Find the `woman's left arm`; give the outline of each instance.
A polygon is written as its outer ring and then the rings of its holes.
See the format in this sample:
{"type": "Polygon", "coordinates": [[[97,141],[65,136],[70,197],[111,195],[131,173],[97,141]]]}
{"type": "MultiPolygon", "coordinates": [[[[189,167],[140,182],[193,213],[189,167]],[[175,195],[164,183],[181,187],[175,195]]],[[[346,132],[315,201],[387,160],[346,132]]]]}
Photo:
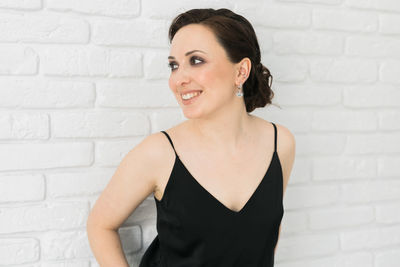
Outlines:
{"type": "MultiPolygon", "coordinates": [[[[289,179],[294,164],[296,149],[296,143],[294,135],[285,127],[276,123],[277,127],[277,151],[281,164],[282,168],[283,182],[283,198],[284,196],[289,179]]],[[[279,227],[277,244],[274,249],[274,253],[275,253],[279,240],[281,229],[281,224],[279,227]]]]}

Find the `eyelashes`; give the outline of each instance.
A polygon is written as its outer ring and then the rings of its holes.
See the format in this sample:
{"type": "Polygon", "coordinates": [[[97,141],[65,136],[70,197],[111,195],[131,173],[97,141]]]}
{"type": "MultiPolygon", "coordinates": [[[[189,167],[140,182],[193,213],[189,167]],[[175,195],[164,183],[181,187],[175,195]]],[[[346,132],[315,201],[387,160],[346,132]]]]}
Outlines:
{"type": "MultiPolygon", "coordinates": [[[[194,64],[191,65],[198,65],[203,63],[204,62],[200,57],[194,56],[190,58],[190,62],[194,64]],[[196,63],[196,61],[200,61],[200,63],[196,63]]],[[[174,61],[172,61],[167,64],[168,66],[171,70],[172,71],[176,70],[176,68],[173,68],[175,67],[173,66],[178,64],[174,61]]]]}

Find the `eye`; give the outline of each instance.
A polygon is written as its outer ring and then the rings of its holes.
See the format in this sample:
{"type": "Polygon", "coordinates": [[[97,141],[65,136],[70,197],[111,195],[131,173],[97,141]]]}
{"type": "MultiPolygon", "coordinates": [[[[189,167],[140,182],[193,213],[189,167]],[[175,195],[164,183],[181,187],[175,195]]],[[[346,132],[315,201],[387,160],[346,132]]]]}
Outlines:
{"type": "Polygon", "coordinates": [[[173,61],[171,62],[170,63],[169,61],[168,66],[171,70],[172,71],[176,69],[177,68],[172,67],[177,64],[173,61]]]}
{"type": "MultiPolygon", "coordinates": [[[[204,62],[200,57],[194,56],[190,58],[191,63],[193,63],[193,65],[198,65],[203,63],[204,62]],[[200,63],[195,63],[198,62],[200,63]]],[[[172,61],[168,63],[168,67],[173,71],[177,69],[177,68],[173,66],[176,65],[177,65],[175,61],[172,61]]]]}
{"type": "MultiPolygon", "coordinates": [[[[200,63],[199,64],[203,63],[203,60],[200,58],[196,56],[192,56],[194,57],[191,57],[191,61],[195,62],[196,60],[202,62],[200,63]]],[[[195,65],[197,65],[196,62],[195,65]]]]}

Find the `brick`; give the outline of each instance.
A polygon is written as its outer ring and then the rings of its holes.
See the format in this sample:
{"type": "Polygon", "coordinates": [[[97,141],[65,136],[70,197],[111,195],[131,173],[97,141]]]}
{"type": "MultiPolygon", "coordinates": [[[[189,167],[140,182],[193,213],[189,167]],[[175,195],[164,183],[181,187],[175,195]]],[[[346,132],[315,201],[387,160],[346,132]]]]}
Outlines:
{"type": "Polygon", "coordinates": [[[306,230],[308,226],[308,218],[307,214],[303,211],[290,211],[290,210],[284,212],[284,217],[282,218],[281,231],[282,236],[288,234],[294,233],[298,233],[302,232],[306,230]]]}
{"type": "Polygon", "coordinates": [[[0,8],[14,9],[31,10],[37,10],[41,8],[42,6],[42,0],[2,0],[0,3],[0,8]]]}
{"type": "Polygon", "coordinates": [[[151,227],[155,230],[154,226],[156,222],[157,212],[154,197],[153,199],[153,194],[150,194],[129,216],[122,225],[123,226],[130,226],[140,224],[142,228],[144,223],[147,221],[151,221],[149,227],[151,227]]]}
{"type": "Polygon", "coordinates": [[[342,3],[342,0],[279,0],[277,1],[284,2],[288,2],[293,3],[297,2],[302,3],[313,3],[327,5],[338,5],[342,3]]]}
{"type": "Polygon", "coordinates": [[[378,24],[378,16],[375,14],[365,12],[346,10],[324,9],[314,9],[312,14],[313,16],[312,18],[313,28],[317,29],[332,30],[344,31],[355,32],[373,32],[377,30],[378,24]]]}
{"type": "Polygon", "coordinates": [[[0,144],[0,170],[15,170],[32,169],[53,168],[79,166],[89,166],[93,160],[93,144],[85,142],[68,142],[66,143],[53,143],[9,144],[0,144]]]}
{"type": "Polygon", "coordinates": [[[343,132],[354,131],[362,131],[364,132],[377,130],[378,126],[378,119],[376,113],[373,111],[352,111],[338,110],[321,110],[313,112],[313,123],[312,125],[313,129],[320,131],[339,131],[343,132]]]}
{"type": "Polygon", "coordinates": [[[336,105],[341,103],[342,99],[342,94],[340,88],[334,86],[324,85],[322,89],[320,85],[317,86],[313,85],[301,85],[279,84],[279,92],[276,92],[275,98],[279,99],[279,104],[287,106],[311,105],[330,106],[336,105]]]}
{"type": "Polygon", "coordinates": [[[81,172],[65,173],[53,173],[46,175],[47,186],[46,191],[49,198],[54,198],[91,195],[98,194],[102,192],[112,176],[115,170],[110,168],[111,169],[103,169],[96,171],[79,173],[81,172]]]}
{"type": "Polygon", "coordinates": [[[178,105],[176,99],[171,91],[165,83],[146,83],[139,80],[133,87],[131,82],[98,82],[96,87],[97,91],[97,105],[101,107],[112,107],[119,108],[123,107],[130,108],[141,107],[141,108],[177,107],[178,105]]]}
{"type": "Polygon", "coordinates": [[[39,243],[37,239],[31,238],[18,238],[16,237],[12,238],[8,238],[2,237],[0,240],[0,265],[7,266],[17,264],[30,263],[39,260],[39,243]]]}
{"type": "Polygon", "coordinates": [[[399,246],[400,242],[400,227],[396,225],[395,226],[385,227],[370,229],[366,229],[358,230],[343,232],[340,234],[341,248],[346,251],[349,250],[370,249],[374,249],[383,247],[388,246],[399,246]]]}
{"type": "Polygon", "coordinates": [[[0,203],[3,202],[31,201],[36,201],[43,200],[45,196],[45,188],[44,177],[41,175],[2,175],[0,178],[0,203]]]}
{"type": "Polygon", "coordinates": [[[383,33],[384,34],[400,34],[400,17],[396,14],[386,14],[382,13],[384,14],[379,14],[379,32],[383,33]]]}
{"type": "Polygon", "coordinates": [[[53,229],[68,229],[78,227],[86,227],[86,221],[89,211],[89,207],[87,203],[83,202],[51,202],[53,203],[35,204],[6,207],[0,207],[0,233],[12,233],[32,231],[47,231],[53,229]]]}
{"type": "Polygon", "coordinates": [[[366,252],[362,251],[363,252],[354,252],[351,254],[346,254],[340,258],[339,264],[335,266],[348,267],[360,266],[367,267],[373,267],[373,256],[370,252],[366,252]]]}
{"type": "Polygon", "coordinates": [[[38,73],[38,56],[36,52],[32,48],[14,45],[12,46],[4,46],[0,47],[0,74],[5,75],[32,75],[38,73]]]}
{"type": "Polygon", "coordinates": [[[398,167],[400,163],[400,158],[399,156],[387,155],[388,156],[380,157],[378,160],[378,177],[382,177],[397,178],[400,176],[400,170],[398,167]]]}
{"type": "Polygon", "coordinates": [[[352,85],[344,88],[343,93],[343,102],[345,106],[353,108],[370,108],[389,107],[391,106],[396,107],[400,106],[400,102],[395,100],[400,98],[400,94],[399,90],[395,86],[387,85],[380,85],[377,89],[377,85],[352,85]]]}
{"type": "Polygon", "coordinates": [[[400,111],[394,110],[383,110],[379,112],[378,113],[379,117],[379,121],[380,129],[389,130],[400,130],[400,111]]]}
{"type": "Polygon", "coordinates": [[[393,58],[400,57],[400,42],[399,38],[387,37],[382,37],[378,38],[374,37],[358,36],[348,36],[346,39],[346,54],[352,56],[373,57],[377,57],[381,58],[384,57],[389,58],[393,58]]]}
{"type": "MultiPolygon", "coordinates": [[[[387,60],[382,60],[380,71],[379,76],[380,74],[380,80],[384,82],[395,83],[400,83],[400,60],[395,60],[389,59],[387,60]]],[[[393,102],[389,102],[391,103],[395,103],[394,102],[393,100],[400,94],[398,88],[396,87],[397,91],[393,92],[395,95],[391,98],[393,102]]],[[[398,107],[398,101],[396,101],[398,107]]],[[[390,104],[393,105],[395,104],[390,104]]]]}
{"type": "Polygon", "coordinates": [[[342,37],[324,33],[316,33],[286,32],[278,32],[273,35],[274,45],[274,49],[277,54],[303,54],[332,55],[339,55],[343,53],[344,41],[342,37]]]}
{"type": "Polygon", "coordinates": [[[312,168],[311,160],[305,158],[297,157],[295,160],[294,165],[292,169],[290,183],[292,185],[299,184],[303,184],[308,182],[311,180],[312,174],[311,172],[312,168]]]}
{"type": "Polygon", "coordinates": [[[400,152],[400,144],[398,141],[398,133],[393,133],[387,132],[389,133],[377,134],[349,134],[347,137],[347,143],[345,153],[354,154],[365,154],[388,153],[396,153],[400,152]]]}
{"type": "Polygon", "coordinates": [[[94,257],[89,245],[88,237],[87,236],[86,231],[80,230],[75,231],[68,231],[64,232],[54,231],[47,231],[41,238],[41,258],[45,260],[54,260],[75,259],[79,259],[91,257],[94,257]]]}
{"type": "Polygon", "coordinates": [[[309,9],[304,7],[299,7],[292,5],[288,7],[286,6],[275,6],[265,2],[258,3],[246,2],[238,2],[236,5],[236,10],[240,10],[240,14],[247,18],[253,26],[275,27],[282,28],[302,29],[307,28],[311,25],[311,13],[309,9]]]}
{"type": "Polygon", "coordinates": [[[376,252],[375,259],[375,265],[373,266],[380,267],[396,267],[399,265],[400,259],[400,249],[396,248],[385,251],[382,251],[376,252]]]}
{"type": "Polygon", "coordinates": [[[138,226],[130,226],[128,227],[123,227],[119,228],[118,232],[120,237],[124,253],[132,253],[136,252],[140,250],[142,246],[141,241],[141,228],[138,226]]]}
{"type": "Polygon", "coordinates": [[[109,69],[109,77],[113,78],[116,77],[142,77],[143,75],[142,59],[142,55],[136,52],[130,51],[110,50],[109,69]]]}
{"type": "Polygon", "coordinates": [[[390,200],[394,199],[396,200],[400,200],[400,181],[392,180],[384,180],[374,181],[370,180],[372,181],[367,181],[355,183],[342,184],[341,200],[342,200],[346,203],[364,203],[372,201],[386,200],[390,200]]]}
{"type": "Polygon", "coordinates": [[[311,211],[309,215],[310,221],[310,229],[321,229],[340,228],[352,226],[358,226],[364,224],[371,223],[374,219],[374,211],[372,207],[362,206],[357,207],[336,207],[327,209],[311,211]]]}
{"type": "Polygon", "coordinates": [[[0,90],[0,107],[15,108],[64,108],[69,107],[73,108],[80,107],[92,107],[94,104],[95,94],[94,85],[89,82],[77,82],[49,80],[37,80],[33,79],[25,80],[5,79],[7,80],[0,80],[0,86],[3,90],[0,90]]]}
{"type": "Polygon", "coordinates": [[[180,13],[188,10],[194,8],[204,8],[204,7],[217,9],[223,7],[228,8],[234,10],[236,4],[231,1],[225,0],[221,0],[213,1],[207,0],[199,2],[191,1],[187,1],[171,0],[167,2],[160,1],[154,0],[147,0],[141,2],[141,15],[148,18],[155,19],[163,19],[168,21],[172,21],[172,19],[180,13]]]}
{"type": "Polygon", "coordinates": [[[287,187],[284,200],[284,207],[288,209],[294,209],[310,207],[315,207],[327,205],[336,203],[338,199],[339,195],[339,187],[332,185],[310,185],[302,186],[304,185],[299,186],[287,187]]]}
{"type": "Polygon", "coordinates": [[[169,129],[166,127],[171,127],[171,125],[174,125],[179,123],[185,120],[185,118],[181,109],[179,108],[174,108],[176,109],[160,110],[155,110],[151,115],[151,119],[152,127],[151,125],[152,133],[162,130],[169,129]]]}
{"type": "Polygon", "coordinates": [[[311,155],[309,154],[318,155],[329,155],[329,156],[341,154],[345,149],[347,144],[345,135],[333,134],[326,133],[324,134],[314,134],[308,133],[304,135],[297,134],[296,139],[296,151],[298,151],[305,155],[311,155]]]}
{"type": "Polygon", "coordinates": [[[329,234],[303,234],[297,236],[282,238],[279,240],[279,244],[277,248],[276,253],[277,257],[287,260],[295,260],[308,257],[312,257],[328,255],[335,253],[339,250],[339,240],[337,235],[329,234]]]}
{"type": "Polygon", "coordinates": [[[273,50],[273,34],[271,30],[263,27],[258,26],[254,26],[254,29],[257,35],[257,37],[260,49],[261,54],[267,53],[273,50]]]}
{"type": "Polygon", "coordinates": [[[47,8],[51,10],[64,11],[70,11],[92,15],[107,16],[126,18],[138,17],[140,10],[140,0],[87,0],[83,2],[79,0],[47,0],[46,2],[47,8]]]}
{"type": "Polygon", "coordinates": [[[51,114],[52,128],[52,136],[59,138],[88,137],[88,138],[103,137],[123,137],[148,134],[149,129],[148,120],[144,114],[136,112],[106,111],[91,111],[87,112],[59,112],[51,114]]]}
{"type": "Polygon", "coordinates": [[[357,8],[364,9],[378,10],[395,12],[395,11],[399,12],[400,11],[400,7],[397,0],[367,0],[369,1],[361,0],[345,0],[345,5],[349,7],[353,7],[357,8]]]}
{"type": "Polygon", "coordinates": [[[46,14],[46,16],[36,16],[24,14],[19,15],[15,14],[11,15],[3,14],[0,18],[0,41],[5,42],[18,42],[41,43],[87,43],[89,39],[89,24],[82,19],[73,19],[57,15],[46,14]]]}
{"type": "Polygon", "coordinates": [[[154,239],[157,234],[157,231],[154,225],[155,220],[153,218],[153,220],[142,222],[141,226],[142,234],[142,250],[143,252],[148,248],[150,244],[154,239]]]}
{"type": "MultiPolygon", "coordinates": [[[[158,80],[156,79],[163,80],[163,81],[169,78],[171,71],[167,65],[167,58],[169,54],[168,52],[150,52],[145,54],[144,58],[144,62],[145,78],[149,80],[158,80]]],[[[170,90],[163,90],[166,91],[170,92],[170,90]]],[[[150,100],[149,103],[151,102],[150,100]]]]}
{"type": "MultiPolygon", "coordinates": [[[[63,232],[57,231],[48,231],[41,237],[42,253],[43,260],[50,260],[86,259],[86,258],[94,256],[89,245],[89,243],[86,231],[80,230],[68,231],[63,232]]],[[[128,227],[120,228],[118,232],[120,236],[121,242],[123,247],[124,253],[131,253],[139,250],[141,246],[140,233],[140,226],[134,226],[132,227],[128,227]]]]}
{"type": "Polygon", "coordinates": [[[400,221],[400,201],[395,202],[397,203],[391,203],[377,204],[375,208],[376,208],[376,218],[377,222],[382,223],[399,223],[400,221]]]}
{"type": "Polygon", "coordinates": [[[372,178],[376,177],[377,173],[377,161],[374,159],[365,158],[347,157],[340,156],[338,157],[319,157],[313,159],[313,167],[312,171],[313,175],[313,180],[318,181],[334,180],[338,181],[342,179],[359,179],[372,178]]]}
{"type": "Polygon", "coordinates": [[[143,75],[142,71],[141,54],[132,51],[124,50],[113,50],[96,47],[90,48],[80,48],[71,46],[67,48],[63,47],[47,47],[43,54],[43,71],[46,75],[69,76],[99,76],[122,77],[140,77],[143,75]]]}
{"type": "Polygon", "coordinates": [[[23,139],[21,140],[30,139],[49,139],[49,119],[48,115],[43,113],[37,112],[38,113],[32,112],[3,112],[0,116],[0,139],[23,139]]]}
{"type": "Polygon", "coordinates": [[[95,151],[96,165],[106,167],[117,167],[120,163],[125,155],[132,149],[140,142],[144,139],[144,135],[143,137],[134,137],[129,140],[122,140],[118,141],[116,140],[105,142],[100,142],[100,141],[96,143],[95,151]]]}
{"type": "Polygon", "coordinates": [[[357,82],[373,82],[377,80],[378,68],[376,61],[372,60],[360,59],[343,59],[326,58],[322,59],[315,59],[310,62],[310,75],[312,80],[320,82],[327,82],[336,83],[340,82],[344,83],[357,82]]]}
{"type": "Polygon", "coordinates": [[[273,81],[284,82],[297,82],[304,81],[308,74],[308,64],[304,59],[300,58],[281,57],[275,56],[267,55],[265,59],[261,62],[268,62],[267,68],[269,69],[273,77],[273,81]]]}
{"type": "MultiPolygon", "coordinates": [[[[168,41],[168,32],[169,22],[161,20],[138,19],[130,22],[114,22],[102,21],[100,20],[94,23],[92,40],[95,44],[104,45],[140,46],[141,47],[162,47],[167,48],[169,44],[168,41]]],[[[165,59],[166,62],[167,55],[165,59]]]]}
{"type": "Polygon", "coordinates": [[[72,261],[62,260],[64,261],[56,262],[42,262],[40,266],[43,267],[94,267],[91,265],[89,260],[70,260],[72,261]]]}
{"type": "Polygon", "coordinates": [[[358,266],[369,267],[373,267],[373,258],[371,253],[365,252],[357,252],[359,253],[346,254],[348,255],[327,256],[316,259],[308,259],[300,260],[285,262],[277,262],[277,267],[322,267],[320,266],[327,267],[351,267],[358,266]]]}

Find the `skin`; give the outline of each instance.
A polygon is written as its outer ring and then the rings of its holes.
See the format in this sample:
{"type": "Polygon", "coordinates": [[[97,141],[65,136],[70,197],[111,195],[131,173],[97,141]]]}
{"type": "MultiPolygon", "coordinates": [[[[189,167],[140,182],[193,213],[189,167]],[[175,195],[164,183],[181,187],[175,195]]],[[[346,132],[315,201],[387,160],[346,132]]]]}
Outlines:
{"type": "MultiPolygon", "coordinates": [[[[237,63],[230,62],[225,51],[209,28],[196,24],[190,24],[180,29],[172,39],[169,62],[172,68],[168,84],[187,120],[167,130],[182,161],[201,185],[229,209],[237,211],[243,207],[256,188],[270,163],[274,146],[274,130],[271,123],[246,112],[243,98],[235,95],[238,85],[246,82],[252,66],[248,57],[237,63]],[[193,104],[184,105],[180,93],[185,90],[203,90],[203,92],[193,104]],[[244,176],[253,178],[244,180],[244,176]],[[242,164],[247,161],[252,164],[242,164]]],[[[152,192],[157,199],[162,199],[164,189],[172,169],[175,157],[172,147],[163,133],[157,132],[148,136],[130,151],[126,155],[108,184],[95,203],[88,218],[87,229],[90,245],[98,263],[102,266],[128,266],[117,231],[122,224],[152,192]]],[[[282,166],[284,195],[294,161],[295,153],[295,140],[293,134],[284,126],[276,124],[278,132],[277,145],[277,152],[282,166]]]]}

